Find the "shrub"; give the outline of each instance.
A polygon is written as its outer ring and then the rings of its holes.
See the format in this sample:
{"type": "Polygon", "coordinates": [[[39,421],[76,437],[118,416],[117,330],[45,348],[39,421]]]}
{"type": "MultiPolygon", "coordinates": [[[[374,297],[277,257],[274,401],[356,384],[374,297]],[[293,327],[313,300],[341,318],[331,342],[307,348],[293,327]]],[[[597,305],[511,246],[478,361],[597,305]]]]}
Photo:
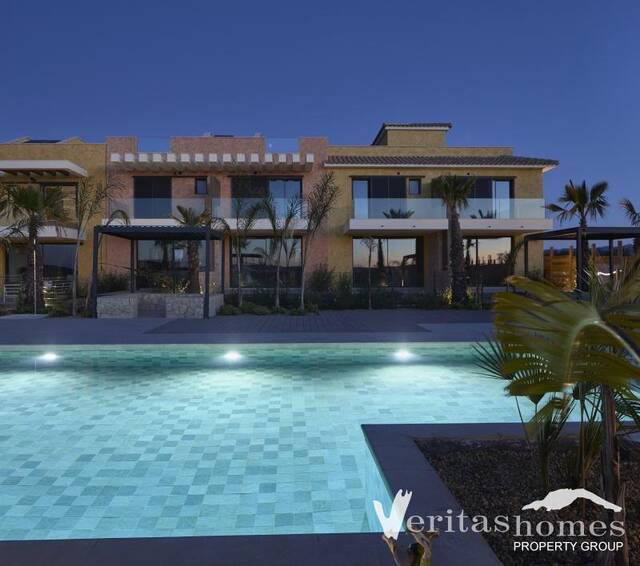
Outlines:
{"type": "Polygon", "coordinates": [[[129,290],[130,279],[128,275],[114,272],[107,272],[100,275],[98,279],[97,289],[99,294],[129,290]]]}
{"type": "Polygon", "coordinates": [[[342,273],[336,278],[335,293],[335,308],[340,309],[345,309],[352,308],[353,300],[353,293],[351,277],[348,273],[342,273]]]}
{"type": "Polygon", "coordinates": [[[236,306],[229,304],[225,304],[219,309],[218,314],[221,315],[226,316],[233,315],[237,315],[242,313],[242,311],[236,306]]]}
{"type": "Polygon", "coordinates": [[[71,315],[71,305],[69,301],[55,301],[48,306],[46,310],[49,317],[66,317],[71,315]]]}
{"type": "Polygon", "coordinates": [[[335,274],[333,269],[329,269],[326,264],[319,264],[309,276],[307,287],[310,292],[319,294],[328,293],[333,290],[335,274]]]}
{"type": "Polygon", "coordinates": [[[245,314],[266,315],[271,314],[271,309],[265,306],[256,304],[252,302],[248,301],[244,301],[240,308],[241,312],[245,314]]]}

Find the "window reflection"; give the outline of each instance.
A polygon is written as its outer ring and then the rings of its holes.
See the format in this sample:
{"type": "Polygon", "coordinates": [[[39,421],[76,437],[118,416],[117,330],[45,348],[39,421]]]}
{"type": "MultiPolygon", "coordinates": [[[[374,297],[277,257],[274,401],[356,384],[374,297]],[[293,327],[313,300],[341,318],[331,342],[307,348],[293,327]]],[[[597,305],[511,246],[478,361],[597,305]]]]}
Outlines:
{"type": "Polygon", "coordinates": [[[509,257],[512,247],[512,241],[510,237],[494,238],[476,238],[465,239],[465,262],[470,280],[472,284],[493,285],[504,285],[504,280],[509,274],[509,257]]]}
{"type": "MultiPolygon", "coordinates": [[[[252,238],[247,240],[247,245],[242,252],[242,286],[250,288],[274,288],[276,281],[276,268],[278,261],[278,252],[273,238],[252,238]]],[[[280,255],[280,284],[284,287],[299,287],[301,283],[301,238],[290,238],[286,240],[280,255]]],[[[237,287],[237,255],[233,249],[231,264],[231,287],[237,287]]]]}
{"type": "Polygon", "coordinates": [[[363,288],[368,286],[368,273],[370,268],[372,285],[379,287],[423,287],[423,265],[422,238],[380,238],[374,239],[374,246],[371,256],[371,267],[369,267],[369,249],[365,244],[365,239],[359,238],[353,238],[353,286],[363,288]]]}

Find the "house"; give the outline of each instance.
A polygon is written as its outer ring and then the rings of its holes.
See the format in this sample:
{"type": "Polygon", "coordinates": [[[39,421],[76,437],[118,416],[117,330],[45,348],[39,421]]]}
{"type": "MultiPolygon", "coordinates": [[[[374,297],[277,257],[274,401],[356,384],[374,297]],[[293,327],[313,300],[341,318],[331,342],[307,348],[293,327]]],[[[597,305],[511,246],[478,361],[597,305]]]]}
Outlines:
{"type": "MultiPolygon", "coordinates": [[[[0,144],[0,182],[8,185],[35,186],[44,192],[56,188],[62,190],[65,210],[69,218],[68,225],[57,229],[52,226],[44,228],[39,235],[43,266],[43,274],[48,286],[68,288],[72,279],[74,251],[78,233],[74,227],[76,190],[79,183],[90,179],[97,183],[105,183],[106,152],[104,143],[87,143],[76,137],[64,139],[36,139],[24,137],[0,144]]],[[[19,235],[12,235],[9,239],[13,245],[7,248],[0,247],[0,303],[14,304],[29,262],[24,238],[19,235]]],[[[80,234],[81,246],[79,256],[79,270],[81,279],[90,274],[91,260],[91,234],[80,234]]],[[[7,237],[6,228],[12,221],[5,217],[0,219],[0,235],[7,237]]]]}
{"type": "MultiPolygon", "coordinates": [[[[461,212],[461,226],[465,240],[465,255],[471,283],[489,287],[501,284],[510,269],[522,271],[522,258],[513,266],[508,265],[509,253],[525,234],[552,228],[552,221],[544,217],[543,174],[557,165],[554,160],[513,155],[512,147],[454,147],[446,144],[450,123],[384,123],[370,145],[345,146],[331,145],[326,138],[302,137],[283,150],[265,136],[208,135],[170,138],[166,152],[142,151],[135,137],[108,137],[103,144],[84,144],[79,141],[18,141],[0,145],[6,178],[30,180],[49,186],[48,170],[12,171],[5,164],[22,159],[65,159],[86,170],[86,175],[104,178],[117,190],[105,209],[102,224],[119,225],[124,221],[110,218],[115,211],[125,212],[130,226],[139,228],[118,239],[116,228],[104,238],[99,252],[98,269],[127,279],[130,293],[153,291],[158,287],[177,293],[201,293],[204,283],[204,240],[190,246],[162,228],[180,226],[185,209],[224,219],[225,233],[211,240],[209,250],[209,288],[216,294],[237,287],[237,257],[229,238],[244,210],[270,196],[277,210],[283,214],[289,202],[306,197],[325,172],[332,172],[339,189],[338,201],[312,247],[307,262],[308,273],[325,264],[337,274],[350,274],[354,287],[365,287],[370,267],[374,285],[402,290],[440,290],[448,285],[447,213],[431,186],[433,179],[443,175],[473,177],[474,185],[468,207],[461,212]],[[200,281],[189,280],[190,260],[196,248],[199,256],[200,281]],[[370,265],[364,238],[374,238],[376,251],[370,265]]],[[[243,287],[257,289],[273,286],[275,278],[271,226],[264,213],[259,213],[242,253],[243,287]]],[[[304,214],[298,213],[281,267],[282,284],[290,290],[299,287],[304,214]]],[[[90,234],[85,234],[79,277],[87,279],[90,268],[90,234]]],[[[529,252],[529,265],[542,269],[542,244],[534,243],[529,252]]],[[[9,258],[5,272],[7,278],[19,276],[18,260],[9,258]]]]}

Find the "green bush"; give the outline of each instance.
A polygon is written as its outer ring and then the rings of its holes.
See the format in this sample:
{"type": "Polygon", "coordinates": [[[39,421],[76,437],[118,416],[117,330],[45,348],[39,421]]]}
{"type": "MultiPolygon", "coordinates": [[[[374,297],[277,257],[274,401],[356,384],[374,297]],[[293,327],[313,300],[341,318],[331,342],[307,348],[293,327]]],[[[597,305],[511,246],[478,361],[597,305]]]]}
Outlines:
{"type": "Polygon", "coordinates": [[[271,309],[263,305],[259,305],[249,301],[244,301],[240,308],[241,312],[245,314],[266,315],[271,314],[271,309]]]}
{"type": "Polygon", "coordinates": [[[237,315],[242,313],[242,311],[237,307],[233,305],[229,304],[225,304],[219,309],[218,314],[221,315],[226,316],[233,315],[237,315]]]}
{"type": "Polygon", "coordinates": [[[129,275],[112,272],[107,272],[100,275],[98,279],[97,289],[99,294],[120,291],[129,291],[130,279],[129,275]]]}
{"type": "Polygon", "coordinates": [[[48,306],[46,310],[48,317],[66,317],[71,315],[71,305],[69,301],[55,301],[48,306]]]}
{"type": "Polygon", "coordinates": [[[333,269],[329,269],[326,264],[320,264],[313,270],[309,276],[307,288],[310,292],[319,294],[328,293],[333,290],[335,274],[333,269]]]}

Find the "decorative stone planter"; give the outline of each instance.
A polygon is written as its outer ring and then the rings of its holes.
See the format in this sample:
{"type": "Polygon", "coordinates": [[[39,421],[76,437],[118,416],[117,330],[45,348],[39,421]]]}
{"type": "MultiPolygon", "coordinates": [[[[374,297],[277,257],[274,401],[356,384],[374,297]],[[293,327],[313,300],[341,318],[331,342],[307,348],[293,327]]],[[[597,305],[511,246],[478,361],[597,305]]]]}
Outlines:
{"type": "MultiPolygon", "coordinates": [[[[204,299],[201,294],[183,294],[143,293],[117,293],[99,296],[97,300],[97,318],[135,318],[139,316],[152,316],[168,318],[203,318],[203,309],[204,299]]],[[[210,294],[209,303],[209,316],[214,316],[225,301],[222,293],[210,294]]]]}

